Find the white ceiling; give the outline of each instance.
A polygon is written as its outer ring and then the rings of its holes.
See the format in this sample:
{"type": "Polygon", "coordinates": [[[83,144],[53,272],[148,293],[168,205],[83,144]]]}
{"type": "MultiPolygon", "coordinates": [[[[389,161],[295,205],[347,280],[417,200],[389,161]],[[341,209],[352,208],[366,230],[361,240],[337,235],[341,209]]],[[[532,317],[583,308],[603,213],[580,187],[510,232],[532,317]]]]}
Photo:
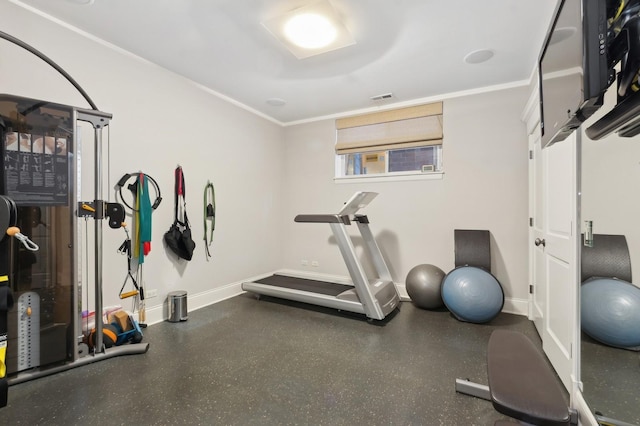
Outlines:
{"type": "Polygon", "coordinates": [[[12,0],[16,3],[33,7],[68,24],[184,76],[281,123],[289,123],[392,103],[406,103],[445,94],[528,80],[535,66],[557,0],[330,0],[355,38],[356,44],[339,50],[299,60],[277,41],[260,23],[317,0],[96,0],[87,5],[78,5],[83,0],[12,0]],[[467,64],[462,60],[466,55],[481,48],[494,50],[493,58],[481,64],[467,64]],[[394,98],[384,101],[371,101],[371,96],[392,92],[394,98]],[[279,97],[287,102],[284,106],[270,106],[266,100],[279,97]]]}

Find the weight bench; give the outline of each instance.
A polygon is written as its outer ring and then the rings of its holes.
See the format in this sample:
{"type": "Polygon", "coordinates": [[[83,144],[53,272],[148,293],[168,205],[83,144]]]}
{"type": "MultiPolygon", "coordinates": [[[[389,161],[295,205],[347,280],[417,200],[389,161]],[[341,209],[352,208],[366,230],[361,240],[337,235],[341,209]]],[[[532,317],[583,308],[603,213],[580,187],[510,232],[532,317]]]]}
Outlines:
{"type": "Polygon", "coordinates": [[[533,425],[577,425],[577,411],[570,409],[566,400],[564,389],[541,351],[524,335],[518,332],[509,330],[495,330],[489,340],[487,355],[488,386],[475,383],[462,379],[456,379],[455,391],[491,401],[495,409],[500,413],[533,425]]]}

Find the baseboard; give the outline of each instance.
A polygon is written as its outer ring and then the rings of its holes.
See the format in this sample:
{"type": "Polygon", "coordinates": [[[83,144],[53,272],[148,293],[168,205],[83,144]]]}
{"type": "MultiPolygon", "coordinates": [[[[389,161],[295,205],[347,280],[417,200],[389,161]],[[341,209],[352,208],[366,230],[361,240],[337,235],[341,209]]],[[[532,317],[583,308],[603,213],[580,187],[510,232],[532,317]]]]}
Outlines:
{"type": "Polygon", "coordinates": [[[410,296],[408,294],[405,283],[396,283],[396,288],[400,296],[401,301],[406,302],[410,302],[411,300],[410,296]]]}
{"type": "MultiPolygon", "coordinates": [[[[283,269],[275,272],[279,273],[302,278],[313,279],[334,282],[344,284],[350,284],[350,278],[343,276],[331,275],[297,270],[283,269]]],[[[502,312],[519,315],[528,316],[528,299],[510,298],[506,297],[502,312]]],[[[395,285],[402,301],[407,302],[411,301],[404,282],[396,282],[395,285]]]]}
{"type": "MultiPolygon", "coordinates": [[[[348,277],[335,275],[288,269],[280,269],[271,273],[267,273],[232,283],[207,291],[194,294],[187,294],[187,307],[189,312],[211,305],[236,296],[244,292],[241,287],[242,283],[256,280],[272,274],[283,274],[296,277],[310,279],[333,282],[341,284],[350,284],[350,280],[348,277]]],[[[162,304],[146,309],[146,323],[150,325],[166,321],[169,315],[167,303],[162,304]]],[[[513,314],[526,316],[528,312],[528,300],[524,299],[506,298],[502,312],[513,314]]],[[[407,292],[405,283],[396,283],[396,287],[400,295],[401,301],[408,302],[411,300],[407,292]]]]}
{"type": "MultiPolygon", "coordinates": [[[[236,296],[243,293],[241,286],[242,282],[253,281],[272,274],[268,273],[232,283],[207,291],[194,294],[187,294],[187,311],[191,312],[196,310],[222,301],[236,296]]],[[[146,323],[150,325],[159,323],[168,319],[169,315],[167,302],[147,309],[146,310],[146,323]]]]}
{"type": "Polygon", "coordinates": [[[528,299],[510,298],[506,297],[504,305],[502,312],[524,316],[528,316],[528,305],[529,307],[528,299]]]}
{"type": "Polygon", "coordinates": [[[580,391],[575,391],[572,397],[572,407],[578,411],[579,423],[584,426],[598,426],[598,423],[594,416],[580,391]]]}

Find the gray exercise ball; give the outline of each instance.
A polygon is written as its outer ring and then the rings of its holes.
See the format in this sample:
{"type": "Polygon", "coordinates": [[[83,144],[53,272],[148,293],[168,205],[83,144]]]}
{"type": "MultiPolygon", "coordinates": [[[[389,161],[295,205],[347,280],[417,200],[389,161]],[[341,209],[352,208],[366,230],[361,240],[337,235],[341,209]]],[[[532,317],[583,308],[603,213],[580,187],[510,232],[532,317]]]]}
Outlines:
{"type": "Polygon", "coordinates": [[[429,309],[437,309],[444,305],[441,294],[441,286],[445,273],[439,267],[428,264],[420,264],[411,269],[407,275],[405,283],[407,292],[414,304],[420,308],[429,309]]]}

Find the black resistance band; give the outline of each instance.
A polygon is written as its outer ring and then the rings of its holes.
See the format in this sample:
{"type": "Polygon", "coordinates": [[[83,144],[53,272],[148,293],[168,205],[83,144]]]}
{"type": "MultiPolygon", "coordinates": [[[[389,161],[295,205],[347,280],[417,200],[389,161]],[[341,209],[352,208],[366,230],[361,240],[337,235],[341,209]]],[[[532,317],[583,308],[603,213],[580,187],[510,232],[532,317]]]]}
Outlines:
{"type": "MultiPolygon", "coordinates": [[[[127,203],[122,194],[122,188],[131,177],[137,178],[140,174],[144,174],[144,175],[151,183],[154,188],[156,194],[156,198],[152,205],[152,210],[155,210],[160,204],[162,200],[161,193],[160,189],[156,181],[149,175],[145,174],[141,172],[136,172],[123,175],[116,185],[118,189],[118,193],[123,203],[128,208],[133,211],[137,211],[136,209],[127,203]]],[[[127,186],[128,189],[133,193],[135,198],[136,187],[135,183],[127,186]]]]}
{"type": "Polygon", "coordinates": [[[204,191],[204,237],[207,260],[211,257],[211,254],[209,248],[213,240],[213,235],[215,228],[215,212],[216,208],[215,199],[215,190],[212,183],[208,181],[204,191]]]}

